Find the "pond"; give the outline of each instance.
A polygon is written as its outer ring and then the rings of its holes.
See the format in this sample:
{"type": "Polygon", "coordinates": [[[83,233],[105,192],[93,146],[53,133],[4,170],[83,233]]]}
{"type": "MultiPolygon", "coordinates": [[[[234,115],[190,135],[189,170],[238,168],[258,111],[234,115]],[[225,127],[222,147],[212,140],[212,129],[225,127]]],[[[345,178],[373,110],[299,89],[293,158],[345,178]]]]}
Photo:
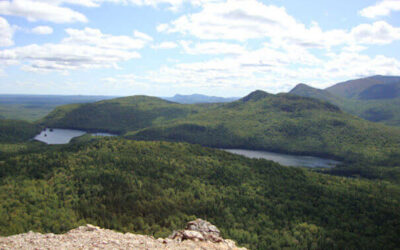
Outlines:
{"type": "Polygon", "coordinates": [[[322,158],[318,157],[308,156],[304,156],[284,154],[265,151],[261,151],[238,149],[222,149],[228,152],[241,155],[250,158],[254,158],[265,159],[273,161],[285,166],[303,167],[314,168],[332,168],[341,163],[341,162],[329,159],[322,158]]]}
{"type": "MultiPolygon", "coordinates": [[[[67,129],[46,128],[45,130],[44,130],[39,134],[34,137],[34,139],[43,142],[47,144],[68,144],[73,138],[81,136],[87,133],[86,131],[67,129]]],[[[114,134],[106,133],[92,133],[92,135],[97,136],[115,136],[114,134]]]]}

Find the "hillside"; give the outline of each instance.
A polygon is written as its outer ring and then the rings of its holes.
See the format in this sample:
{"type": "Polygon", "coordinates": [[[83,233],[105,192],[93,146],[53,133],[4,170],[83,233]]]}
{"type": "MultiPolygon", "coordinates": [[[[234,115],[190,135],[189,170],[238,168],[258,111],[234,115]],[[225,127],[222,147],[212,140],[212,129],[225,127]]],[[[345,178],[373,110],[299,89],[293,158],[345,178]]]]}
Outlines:
{"type": "Polygon", "coordinates": [[[398,82],[389,84],[380,84],[374,85],[362,91],[359,95],[359,99],[364,100],[388,99],[400,98],[400,79],[398,82]]]}
{"type": "Polygon", "coordinates": [[[38,125],[23,121],[13,120],[2,119],[0,122],[0,143],[11,143],[24,142],[28,140],[33,138],[35,135],[39,133],[41,129],[38,125]]]}
{"type": "Polygon", "coordinates": [[[203,95],[199,94],[185,95],[176,94],[175,96],[171,97],[162,97],[162,99],[178,103],[184,104],[188,104],[209,103],[218,103],[235,101],[236,100],[240,98],[233,97],[227,98],[212,96],[203,95]]]}
{"type": "Polygon", "coordinates": [[[350,162],[363,160],[378,163],[393,161],[394,157],[399,157],[400,129],[388,127],[368,122],[342,112],[338,107],[326,102],[286,94],[274,95],[261,91],[256,91],[237,101],[229,103],[205,105],[187,105],[171,103],[157,98],[140,96],[129,97],[89,104],[70,106],[64,106],[57,109],[44,119],[41,123],[49,127],[71,128],[117,132],[129,138],[135,139],[184,141],[214,147],[254,149],[332,157],[350,162]]]}
{"type": "Polygon", "coordinates": [[[378,75],[365,78],[351,80],[344,82],[338,83],[325,89],[332,94],[342,98],[363,99],[377,99],[384,99],[389,98],[400,97],[400,92],[396,93],[391,93],[391,90],[397,89],[400,84],[400,76],[382,76],[378,75]],[[395,96],[392,95],[395,94],[395,96]]]}
{"type": "Polygon", "coordinates": [[[121,134],[131,131],[148,127],[155,123],[162,123],[182,117],[194,112],[198,112],[200,106],[178,104],[160,99],[155,97],[139,96],[134,96],[102,101],[90,104],[77,104],[61,106],[57,108],[39,122],[49,127],[70,128],[77,128],[87,130],[95,130],[106,131],[121,134]]]}
{"type": "Polygon", "coordinates": [[[88,223],[123,232],[130,232],[165,237],[171,234],[173,229],[183,228],[186,222],[198,218],[204,218],[218,226],[223,237],[233,239],[240,245],[254,249],[272,249],[293,248],[306,249],[312,246],[316,249],[393,249],[399,245],[400,222],[400,187],[383,182],[376,182],[325,175],[297,168],[283,167],[267,160],[253,160],[221,151],[188,144],[160,142],[141,142],[116,138],[105,138],[83,143],[74,143],[57,148],[48,147],[36,153],[10,156],[0,162],[0,235],[10,235],[29,231],[61,233],[88,223]]]}
{"type": "Polygon", "coordinates": [[[326,90],[314,88],[305,84],[301,83],[297,85],[288,93],[290,94],[297,95],[299,96],[313,98],[329,102],[340,107],[341,102],[345,101],[344,100],[344,99],[339,97],[332,94],[326,90]]]}
{"type": "Polygon", "coordinates": [[[288,95],[271,95],[259,90],[238,101],[213,107],[191,115],[168,124],[157,125],[135,132],[127,133],[128,138],[151,140],[163,140],[182,141],[215,147],[253,149],[257,149],[298,154],[324,156],[342,159],[346,161],[357,161],[361,160],[381,162],[389,160],[389,154],[397,152],[400,141],[400,130],[370,123],[342,112],[337,107],[325,102],[288,95]]]}
{"type": "MultiPolygon", "coordinates": [[[[325,90],[313,88],[304,84],[299,84],[288,93],[300,96],[314,98],[321,100],[327,101],[339,107],[344,111],[370,121],[383,123],[387,125],[400,126],[400,82],[397,83],[381,84],[374,85],[365,89],[358,94],[356,98],[348,98],[337,96],[328,91],[329,88],[325,90]]],[[[359,84],[365,83],[369,84],[371,82],[365,81],[354,80],[359,84]]]]}

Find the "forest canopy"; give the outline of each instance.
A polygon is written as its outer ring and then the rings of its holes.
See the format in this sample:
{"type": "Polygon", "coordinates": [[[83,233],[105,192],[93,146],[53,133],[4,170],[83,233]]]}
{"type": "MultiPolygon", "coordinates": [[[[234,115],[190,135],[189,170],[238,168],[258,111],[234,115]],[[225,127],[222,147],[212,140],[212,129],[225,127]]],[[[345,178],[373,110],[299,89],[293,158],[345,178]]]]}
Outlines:
{"type": "Polygon", "coordinates": [[[116,138],[92,139],[87,135],[85,140],[77,140],[72,144],[56,148],[48,147],[40,152],[11,155],[0,162],[0,235],[7,235],[25,232],[29,230],[60,233],[84,223],[90,223],[112,229],[162,236],[167,236],[173,229],[180,228],[188,221],[196,217],[206,219],[219,227],[224,237],[234,239],[241,245],[256,249],[306,248],[311,249],[366,249],[393,249],[400,244],[398,236],[400,232],[399,187],[389,183],[337,177],[321,174],[298,168],[283,167],[270,161],[249,159],[222,151],[189,144],[161,142],[143,142],[116,138]]]}

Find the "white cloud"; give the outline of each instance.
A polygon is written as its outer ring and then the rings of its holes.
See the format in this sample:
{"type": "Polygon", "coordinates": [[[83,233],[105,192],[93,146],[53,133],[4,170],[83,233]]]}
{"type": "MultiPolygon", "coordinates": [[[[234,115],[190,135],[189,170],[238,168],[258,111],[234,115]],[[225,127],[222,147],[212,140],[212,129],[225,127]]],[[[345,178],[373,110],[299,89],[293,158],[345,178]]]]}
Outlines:
{"type": "Polygon", "coordinates": [[[117,3],[121,3],[126,4],[128,3],[140,6],[148,6],[157,7],[161,5],[167,5],[169,10],[176,11],[180,9],[185,3],[190,4],[194,6],[201,6],[207,3],[217,2],[221,2],[224,0],[100,0],[96,2],[98,2],[107,1],[117,3]]]}
{"type": "MultiPolygon", "coordinates": [[[[312,55],[305,49],[301,47],[293,45],[283,45],[278,48],[272,48],[266,43],[262,48],[254,50],[248,51],[241,47],[237,49],[241,52],[237,54],[232,54],[233,50],[225,51],[227,53],[232,53],[231,56],[223,58],[215,58],[207,61],[187,63],[178,63],[174,65],[161,67],[160,70],[156,70],[148,72],[141,78],[135,77],[140,81],[178,88],[223,88],[250,89],[261,88],[273,92],[280,90],[287,80],[297,77],[297,71],[291,67],[296,64],[302,67],[314,67],[318,65],[322,65],[321,61],[312,55]]],[[[189,48],[191,54],[221,54],[217,51],[224,46],[228,47],[237,44],[213,43],[199,43],[189,48]]]]}
{"type": "Polygon", "coordinates": [[[228,0],[227,2],[221,3],[207,3],[201,11],[197,13],[182,16],[171,23],[158,26],[158,31],[162,31],[170,33],[177,32],[184,34],[190,34],[202,39],[223,39],[244,40],[252,38],[259,38],[278,31],[282,29],[281,24],[285,24],[285,26],[296,25],[296,21],[286,13],[285,9],[272,6],[268,6],[253,0],[244,1],[234,0],[228,0]]]}
{"type": "Polygon", "coordinates": [[[168,42],[162,42],[162,43],[151,46],[154,49],[173,49],[178,47],[178,43],[177,45],[175,42],[166,41],[168,42]]]}
{"type": "Polygon", "coordinates": [[[376,18],[380,16],[387,16],[393,11],[400,11],[400,1],[398,0],[384,0],[379,2],[372,6],[363,9],[358,13],[363,16],[369,18],[376,18]]]}
{"type": "Polygon", "coordinates": [[[64,4],[72,4],[79,5],[87,7],[99,7],[101,2],[104,2],[101,0],[39,0],[39,1],[51,3],[55,3],[59,5],[64,4]]]}
{"type": "Polygon", "coordinates": [[[316,70],[320,72],[315,75],[322,78],[322,77],[330,79],[339,78],[345,78],[349,79],[363,76],[378,75],[376,74],[387,75],[400,75],[400,61],[394,58],[390,58],[382,55],[378,55],[374,57],[369,56],[364,54],[360,54],[355,52],[342,52],[338,54],[330,54],[331,59],[326,61],[323,68],[316,70]]]}
{"type": "MultiPolygon", "coordinates": [[[[287,90],[294,84],[300,82],[314,83],[314,87],[325,87],[327,82],[375,74],[400,74],[400,63],[397,59],[379,55],[375,56],[363,54],[370,45],[384,45],[400,39],[400,29],[382,21],[366,24],[361,24],[353,28],[329,30],[324,30],[315,22],[305,25],[287,13],[285,8],[266,4],[255,0],[228,0],[223,2],[219,0],[93,0],[21,0],[5,1],[0,0],[0,14],[21,16],[32,20],[44,20],[54,22],[87,22],[86,16],[69,8],[71,4],[87,7],[98,7],[104,2],[142,6],[163,7],[176,10],[187,4],[202,7],[192,14],[184,14],[169,23],[162,24],[157,27],[158,32],[183,34],[185,40],[179,42],[167,41],[154,41],[153,37],[136,30],[129,36],[120,36],[104,34],[98,29],[66,29],[67,37],[59,43],[35,44],[0,51],[0,65],[21,65],[21,69],[33,71],[54,71],[67,72],[71,70],[118,67],[119,63],[140,57],[138,50],[150,44],[152,49],[172,49],[177,48],[189,55],[208,55],[201,57],[186,57],[180,62],[185,62],[190,58],[191,63],[181,63],[167,59],[169,65],[138,75],[123,75],[104,78],[103,82],[116,85],[143,86],[160,86],[193,89],[191,88],[250,89],[260,88],[273,92],[287,90]],[[203,58],[196,62],[191,58],[203,58]],[[32,5],[21,5],[21,3],[31,3],[32,5]]],[[[13,29],[4,18],[0,18],[0,46],[12,45],[13,29]]],[[[45,29],[40,26],[33,29],[38,33],[46,33],[45,29]]]]}
{"type": "Polygon", "coordinates": [[[387,44],[400,39],[400,28],[395,27],[383,21],[376,22],[372,24],[362,24],[350,30],[337,29],[323,31],[316,22],[312,22],[308,27],[291,16],[286,12],[285,8],[272,5],[266,5],[255,0],[227,0],[226,2],[220,3],[205,3],[202,10],[196,13],[183,15],[172,22],[158,25],[157,32],[174,33],[180,33],[183,35],[189,35],[206,40],[234,40],[242,42],[251,39],[270,39],[271,44],[291,44],[306,48],[324,48],[329,49],[334,46],[354,44],[387,44]]]}
{"type": "Polygon", "coordinates": [[[30,21],[34,21],[41,20],[57,23],[88,22],[87,18],[82,14],[71,9],[66,7],[62,7],[58,5],[59,1],[52,1],[18,0],[4,0],[0,2],[0,14],[4,15],[8,15],[24,17],[30,21]]]}
{"type": "Polygon", "coordinates": [[[238,44],[234,44],[221,42],[215,42],[197,43],[192,46],[190,45],[194,44],[190,41],[181,41],[180,43],[184,49],[185,53],[194,55],[203,54],[216,55],[220,54],[229,55],[238,55],[242,54],[246,52],[246,49],[242,46],[238,44]]]}
{"type": "Polygon", "coordinates": [[[394,27],[387,23],[383,21],[379,21],[372,24],[363,24],[359,25],[351,30],[351,34],[353,38],[356,43],[367,44],[388,44],[400,39],[400,28],[394,27]]]}
{"type": "Polygon", "coordinates": [[[275,93],[289,90],[299,82],[305,82],[320,88],[326,87],[336,81],[377,74],[400,75],[400,60],[380,55],[376,56],[370,56],[360,53],[365,47],[357,45],[348,46],[338,53],[329,52],[324,60],[317,58],[304,47],[287,43],[280,46],[268,44],[259,49],[247,51],[239,55],[222,58],[216,58],[200,62],[182,63],[162,67],[158,70],[147,71],[144,76],[133,76],[136,81],[145,82],[175,89],[194,89],[207,91],[224,89],[250,91],[259,88],[275,93]]]}
{"type": "MultiPolygon", "coordinates": [[[[55,5],[61,5],[66,4],[77,5],[87,7],[99,7],[102,2],[108,1],[112,1],[116,2],[113,0],[32,0],[30,1],[38,2],[55,5]]],[[[11,0],[6,0],[9,1],[11,0]]]]}
{"type": "Polygon", "coordinates": [[[58,5],[69,4],[79,5],[87,7],[98,7],[105,2],[117,4],[127,5],[129,4],[139,6],[150,6],[155,8],[164,5],[168,9],[174,11],[181,9],[184,4],[189,4],[193,6],[200,6],[206,3],[215,2],[221,2],[224,0],[34,0],[37,1],[49,3],[58,5]]]}
{"type": "Polygon", "coordinates": [[[140,32],[136,30],[134,32],[134,36],[137,38],[149,41],[153,41],[154,39],[150,36],[144,33],[140,32]]]}
{"type": "Polygon", "coordinates": [[[38,26],[32,29],[32,31],[33,33],[42,35],[46,35],[51,34],[53,33],[53,29],[51,27],[47,26],[38,26]]]}
{"type": "Polygon", "coordinates": [[[369,47],[353,44],[346,46],[342,48],[342,51],[345,52],[350,52],[357,53],[365,50],[369,47]]]}
{"type": "Polygon", "coordinates": [[[184,35],[191,35],[201,39],[212,40],[216,39],[245,41],[249,39],[269,38],[280,42],[285,41],[306,47],[325,47],[334,46],[343,43],[347,37],[346,32],[342,30],[332,30],[325,33],[315,22],[308,28],[287,13],[285,8],[272,5],[266,5],[255,0],[229,0],[222,3],[205,3],[202,10],[197,13],[184,15],[168,24],[159,24],[156,31],[170,33],[180,33],[184,35]]]}
{"type": "Polygon", "coordinates": [[[86,28],[82,30],[74,29],[66,29],[66,33],[70,36],[63,40],[64,43],[71,44],[81,45],[94,46],[98,48],[127,50],[132,49],[141,49],[146,45],[148,41],[141,38],[135,38],[128,36],[115,36],[107,34],[103,34],[100,30],[90,28],[86,28]]]}
{"type": "Polygon", "coordinates": [[[111,77],[105,77],[107,78],[102,78],[101,81],[112,84],[114,84],[118,82],[119,82],[118,79],[111,77]]]}
{"type": "Polygon", "coordinates": [[[17,48],[0,51],[0,61],[3,65],[18,64],[22,64],[22,69],[33,71],[56,71],[67,72],[71,70],[98,68],[107,68],[111,67],[118,68],[118,63],[140,57],[139,53],[134,50],[143,48],[146,45],[147,41],[126,36],[115,36],[104,34],[99,30],[95,29],[86,28],[82,30],[72,29],[66,29],[66,32],[69,36],[61,41],[61,43],[55,44],[49,43],[41,45],[34,44],[17,48]]]}
{"type": "Polygon", "coordinates": [[[9,24],[5,18],[0,17],[0,47],[6,46],[10,46],[14,44],[13,39],[13,35],[14,31],[12,27],[9,24]]]}

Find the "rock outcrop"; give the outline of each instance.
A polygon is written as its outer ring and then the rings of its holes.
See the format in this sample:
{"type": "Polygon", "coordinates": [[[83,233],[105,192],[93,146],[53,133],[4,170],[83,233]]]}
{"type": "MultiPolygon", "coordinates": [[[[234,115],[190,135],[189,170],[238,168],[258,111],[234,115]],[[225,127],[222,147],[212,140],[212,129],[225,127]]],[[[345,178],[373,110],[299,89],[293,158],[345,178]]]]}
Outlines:
{"type": "Polygon", "coordinates": [[[188,249],[242,249],[246,248],[238,248],[233,240],[226,240],[221,237],[218,228],[206,221],[197,218],[197,220],[189,222],[184,230],[175,231],[169,238],[163,239],[162,238],[156,239],[154,237],[129,233],[120,233],[112,230],[104,229],[88,224],[88,225],[79,227],[64,234],[44,234],[32,232],[6,237],[0,237],[0,249],[95,249],[188,249]]]}
{"type": "Polygon", "coordinates": [[[188,222],[185,230],[175,231],[174,230],[173,234],[168,238],[176,240],[180,242],[185,240],[200,241],[207,241],[215,243],[224,242],[224,239],[220,236],[220,232],[217,227],[213,225],[207,221],[200,219],[188,222]]]}

